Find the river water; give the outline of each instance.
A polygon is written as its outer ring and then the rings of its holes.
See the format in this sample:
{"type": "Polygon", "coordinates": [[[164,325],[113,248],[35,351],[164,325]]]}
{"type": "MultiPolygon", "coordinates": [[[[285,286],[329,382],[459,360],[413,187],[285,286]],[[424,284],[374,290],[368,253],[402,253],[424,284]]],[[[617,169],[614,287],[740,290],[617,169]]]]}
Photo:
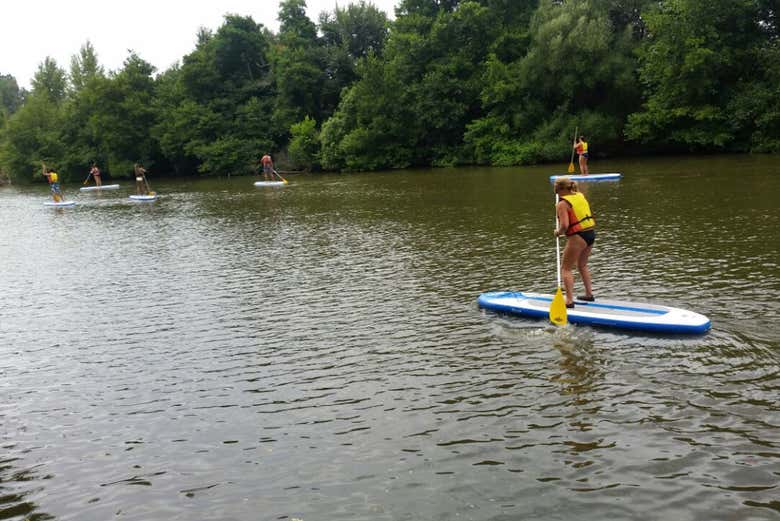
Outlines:
{"type": "Polygon", "coordinates": [[[552,168],[453,169],[291,177],[284,188],[255,188],[250,178],[150,181],[161,196],[155,203],[130,203],[131,182],[114,192],[78,194],[74,185],[64,189],[80,203],[69,210],[44,207],[46,186],[0,188],[0,394],[0,519],[122,520],[622,520],[780,520],[780,270],[778,258],[780,162],[769,156],[591,162],[591,172],[624,172],[621,181],[582,184],[598,222],[598,237],[591,263],[596,295],[693,309],[711,318],[712,331],[692,337],[639,334],[578,326],[557,329],[541,321],[503,316],[477,309],[478,294],[493,290],[555,291],[552,168]]]}

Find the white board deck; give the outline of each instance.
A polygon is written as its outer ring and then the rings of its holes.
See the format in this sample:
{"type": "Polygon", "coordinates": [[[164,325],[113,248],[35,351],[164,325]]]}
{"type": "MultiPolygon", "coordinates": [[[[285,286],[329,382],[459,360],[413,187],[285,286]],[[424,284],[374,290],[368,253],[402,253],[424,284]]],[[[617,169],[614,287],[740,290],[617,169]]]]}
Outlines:
{"type": "Polygon", "coordinates": [[[73,201],[62,201],[60,202],[48,201],[43,203],[44,206],[59,207],[68,207],[75,206],[77,202],[73,201]]]}
{"type": "Polygon", "coordinates": [[[112,184],[108,185],[94,186],[89,186],[81,187],[79,190],[85,192],[92,191],[113,190],[121,188],[119,184],[112,184]]]}
{"type": "Polygon", "coordinates": [[[132,195],[128,196],[130,200],[139,201],[153,201],[157,199],[157,195],[155,194],[153,195],[132,195]]]}
{"type": "MultiPolygon", "coordinates": [[[[585,324],[630,330],[680,334],[702,334],[711,328],[710,320],[705,316],[688,310],[660,305],[603,299],[597,298],[596,302],[575,301],[575,307],[566,310],[568,321],[575,324],[585,324]]],[[[524,316],[549,319],[549,310],[554,295],[523,292],[488,292],[480,295],[477,301],[480,307],[506,313],[524,316]]]]}
{"type": "Polygon", "coordinates": [[[254,186],[282,186],[286,184],[285,182],[281,181],[257,181],[259,182],[254,182],[254,186]]]}
{"type": "Polygon", "coordinates": [[[558,174],[550,176],[550,181],[554,181],[561,177],[567,177],[573,180],[578,181],[593,181],[616,180],[622,177],[622,173],[597,173],[595,174],[584,175],[574,174],[558,174]]]}

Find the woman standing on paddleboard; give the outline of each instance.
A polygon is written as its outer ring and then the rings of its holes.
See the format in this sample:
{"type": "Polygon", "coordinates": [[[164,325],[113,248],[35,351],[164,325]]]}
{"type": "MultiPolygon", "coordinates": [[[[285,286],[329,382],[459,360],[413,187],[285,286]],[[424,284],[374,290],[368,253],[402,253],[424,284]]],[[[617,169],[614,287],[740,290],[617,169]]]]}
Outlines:
{"type": "Polygon", "coordinates": [[[595,222],[589,204],[584,195],[577,191],[577,184],[568,177],[562,177],[555,180],[554,189],[560,200],[556,203],[556,210],[558,221],[558,227],[554,232],[556,236],[566,235],[567,239],[563,254],[561,269],[566,296],[566,308],[574,308],[573,270],[576,265],[585,287],[586,294],[576,298],[582,301],[594,301],[590,272],[587,264],[595,239],[595,222]]]}
{"type": "Polygon", "coordinates": [[[53,202],[58,203],[64,201],[64,197],[60,188],[58,180],[58,174],[51,168],[46,168],[44,164],[42,167],[42,175],[47,178],[48,183],[49,181],[53,202]]]}
{"type": "Polygon", "coordinates": [[[588,144],[585,140],[585,136],[580,135],[578,139],[574,141],[573,147],[579,157],[580,175],[589,175],[588,161],[589,157],[588,148],[588,144]]]}
{"type": "Polygon", "coordinates": [[[102,184],[101,176],[101,172],[96,163],[93,163],[90,170],[90,175],[94,178],[96,186],[100,187],[102,184]]]}
{"type": "Polygon", "coordinates": [[[136,163],[134,166],[134,172],[135,176],[136,184],[137,195],[147,195],[149,191],[145,176],[146,171],[141,164],[136,163]]]}

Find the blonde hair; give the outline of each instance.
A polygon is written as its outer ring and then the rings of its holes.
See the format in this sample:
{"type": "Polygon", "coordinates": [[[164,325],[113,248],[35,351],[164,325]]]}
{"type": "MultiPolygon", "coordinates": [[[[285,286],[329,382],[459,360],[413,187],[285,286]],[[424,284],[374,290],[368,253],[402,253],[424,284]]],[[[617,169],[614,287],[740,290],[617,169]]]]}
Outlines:
{"type": "Polygon", "coordinates": [[[570,190],[573,192],[577,192],[577,183],[567,176],[564,176],[556,178],[554,186],[554,191],[557,192],[562,189],[570,190]]]}

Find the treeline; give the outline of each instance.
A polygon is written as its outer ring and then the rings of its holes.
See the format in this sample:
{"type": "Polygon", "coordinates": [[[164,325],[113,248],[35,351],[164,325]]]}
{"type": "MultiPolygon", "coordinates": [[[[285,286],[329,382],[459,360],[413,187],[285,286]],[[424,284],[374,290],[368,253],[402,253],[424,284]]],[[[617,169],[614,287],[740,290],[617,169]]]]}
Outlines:
{"type": "Polygon", "coordinates": [[[575,126],[588,137],[595,156],[643,152],[767,152],[780,146],[780,54],[776,0],[522,0],[401,0],[393,20],[364,0],[320,15],[317,25],[305,15],[306,0],[282,0],[278,16],[281,26],[277,35],[247,17],[230,14],[215,32],[201,28],[194,51],[182,58],[181,64],[157,75],[151,65],[132,52],[120,70],[105,73],[88,41],[72,59],[68,73],[48,57],[39,67],[29,93],[19,89],[13,77],[0,75],[0,167],[17,180],[29,180],[43,161],[56,166],[65,179],[83,177],[91,161],[115,176],[129,175],[138,160],[159,173],[239,174],[252,172],[260,155],[271,151],[295,169],[344,171],[465,164],[513,165],[566,160],[575,126]]]}

